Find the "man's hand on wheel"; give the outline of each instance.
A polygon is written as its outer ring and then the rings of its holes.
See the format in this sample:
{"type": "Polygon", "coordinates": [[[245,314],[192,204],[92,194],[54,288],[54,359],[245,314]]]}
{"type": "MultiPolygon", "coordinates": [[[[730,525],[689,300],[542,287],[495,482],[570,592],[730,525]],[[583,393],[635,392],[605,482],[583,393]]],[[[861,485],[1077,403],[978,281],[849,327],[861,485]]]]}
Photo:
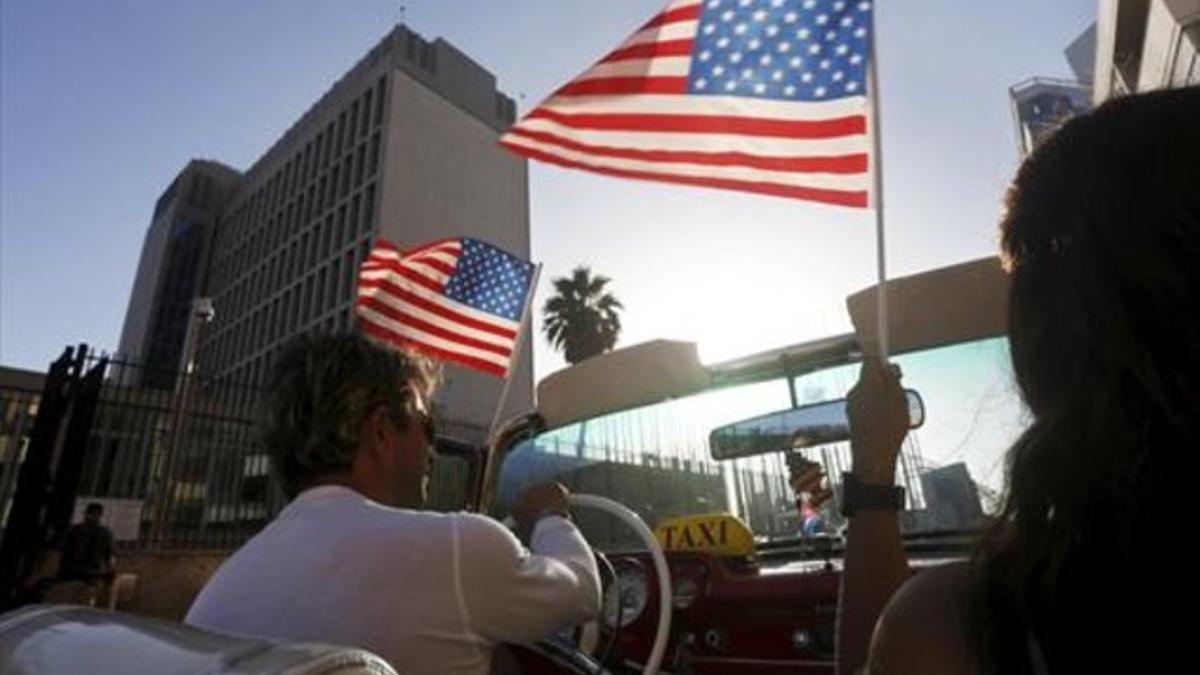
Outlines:
{"type": "Polygon", "coordinates": [[[548,515],[568,516],[568,490],[562,484],[555,482],[546,482],[529,486],[519,493],[512,509],[512,516],[517,525],[517,534],[522,540],[527,542],[538,520],[548,515]]]}

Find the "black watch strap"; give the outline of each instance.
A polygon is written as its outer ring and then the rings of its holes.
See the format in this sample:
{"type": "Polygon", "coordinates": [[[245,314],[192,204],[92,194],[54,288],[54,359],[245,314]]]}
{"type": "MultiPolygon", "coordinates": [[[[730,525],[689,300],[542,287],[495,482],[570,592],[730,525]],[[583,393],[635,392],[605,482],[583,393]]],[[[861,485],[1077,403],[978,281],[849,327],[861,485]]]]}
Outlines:
{"type": "Polygon", "coordinates": [[[903,487],[892,485],[878,485],[862,483],[851,473],[842,474],[842,489],[841,512],[844,517],[850,517],[858,510],[875,510],[898,511],[903,509],[905,502],[905,491],[903,487]]]}

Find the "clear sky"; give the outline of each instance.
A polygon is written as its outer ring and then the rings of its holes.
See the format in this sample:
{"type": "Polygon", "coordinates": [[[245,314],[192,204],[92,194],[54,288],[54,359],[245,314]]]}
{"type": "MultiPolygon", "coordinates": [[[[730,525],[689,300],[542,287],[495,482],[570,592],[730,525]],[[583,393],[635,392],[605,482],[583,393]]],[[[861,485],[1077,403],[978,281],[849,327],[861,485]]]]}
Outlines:
{"type": "MultiPolygon", "coordinates": [[[[203,157],[246,169],[400,18],[428,38],[443,37],[497,75],[501,89],[517,97],[522,112],[603,55],[664,4],[664,0],[353,0],[208,0],[204,2],[0,0],[0,364],[41,370],[68,344],[80,342],[115,350],[153,201],[191,157],[203,157]]],[[[580,263],[613,278],[613,290],[625,304],[623,345],[663,337],[698,341],[705,361],[719,360],[847,330],[843,297],[875,280],[873,221],[871,214],[766,197],[619,180],[530,163],[533,257],[546,265],[543,284],[580,263]]],[[[883,113],[884,164],[890,272],[903,274],[993,254],[1000,197],[1018,159],[1006,88],[1030,76],[1069,76],[1062,49],[1094,19],[1097,0],[1008,0],[1000,2],[949,0],[881,0],[877,4],[883,113]]],[[[538,377],[563,365],[537,334],[536,370],[538,377]]]]}

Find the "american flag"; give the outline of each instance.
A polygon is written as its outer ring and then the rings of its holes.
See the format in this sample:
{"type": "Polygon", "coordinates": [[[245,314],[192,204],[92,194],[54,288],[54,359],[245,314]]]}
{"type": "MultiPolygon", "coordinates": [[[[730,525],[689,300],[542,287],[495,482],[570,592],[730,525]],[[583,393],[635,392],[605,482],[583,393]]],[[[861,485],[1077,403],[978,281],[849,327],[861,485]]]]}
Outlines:
{"type": "Polygon", "coordinates": [[[357,311],[363,331],[384,342],[412,347],[436,357],[453,361],[502,377],[508,376],[532,280],[534,265],[480,240],[456,238],[438,241],[405,251],[380,238],[364,263],[359,276],[357,311]]]}
{"type": "Polygon", "coordinates": [[[674,0],[616,49],[525,116],[501,138],[501,143],[521,155],[556,164],[616,176],[731,189],[855,207],[869,206],[867,65],[873,14],[870,0],[674,0]]]}

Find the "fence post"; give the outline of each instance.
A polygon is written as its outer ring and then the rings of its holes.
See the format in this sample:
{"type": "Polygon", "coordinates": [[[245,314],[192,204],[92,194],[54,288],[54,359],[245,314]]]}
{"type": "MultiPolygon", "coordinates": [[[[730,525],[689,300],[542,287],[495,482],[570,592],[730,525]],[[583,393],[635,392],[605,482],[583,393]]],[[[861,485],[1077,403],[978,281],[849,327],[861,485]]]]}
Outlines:
{"type": "Polygon", "coordinates": [[[31,432],[25,460],[21,465],[11,509],[0,547],[0,609],[15,607],[20,601],[20,585],[34,570],[34,566],[45,542],[46,532],[42,515],[47,499],[55,452],[69,399],[70,384],[77,375],[79,365],[72,348],[68,347],[59,358],[51,364],[38,405],[38,413],[31,432]]]}

